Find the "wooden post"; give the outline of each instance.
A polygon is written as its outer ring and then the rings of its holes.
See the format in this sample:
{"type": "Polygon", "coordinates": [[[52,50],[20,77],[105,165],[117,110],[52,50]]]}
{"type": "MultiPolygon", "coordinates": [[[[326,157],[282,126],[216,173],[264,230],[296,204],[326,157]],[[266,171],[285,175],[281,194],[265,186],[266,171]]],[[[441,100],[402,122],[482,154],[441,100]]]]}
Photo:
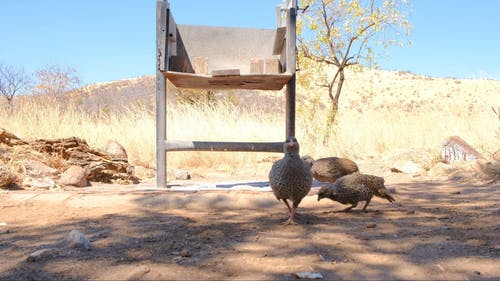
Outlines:
{"type": "Polygon", "coordinates": [[[167,20],[169,16],[168,11],[168,3],[164,0],[157,1],[156,42],[157,46],[156,57],[157,61],[156,74],[156,187],[166,187],[166,149],[165,145],[166,135],[166,96],[167,92],[166,83],[166,78],[162,71],[168,70],[167,35],[168,29],[167,24],[167,20]]]}
{"type": "Polygon", "coordinates": [[[292,74],[292,76],[286,86],[286,132],[285,139],[289,136],[295,136],[295,122],[296,88],[296,4],[295,0],[291,0],[293,4],[291,6],[287,11],[286,26],[286,72],[292,74]]]}

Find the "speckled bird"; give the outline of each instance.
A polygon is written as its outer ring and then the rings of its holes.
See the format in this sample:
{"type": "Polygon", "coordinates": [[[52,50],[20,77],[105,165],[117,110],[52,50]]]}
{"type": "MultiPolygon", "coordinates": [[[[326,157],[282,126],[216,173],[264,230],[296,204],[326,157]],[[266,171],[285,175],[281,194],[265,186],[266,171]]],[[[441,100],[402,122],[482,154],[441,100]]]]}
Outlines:
{"type": "Polygon", "coordinates": [[[283,224],[287,225],[296,223],[294,219],[295,213],[301,201],[310,191],[312,184],[312,176],[310,170],[310,166],[301,159],[299,153],[299,144],[295,137],[289,137],[284,144],[284,157],[273,164],[269,174],[269,179],[272,190],[277,199],[283,201],[289,210],[289,219],[283,224]],[[292,201],[292,205],[289,204],[288,200],[292,201]]]}
{"type": "Polygon", "coordinates": [[[347,158],[331,157],[322,158],[315,160],[307,155],[302,157],[303,160],[311,166],[311,172],[314,178],[319,181],[326,182],[334,183],[337,179],[341,177],[352,173],[359,172],[359,168],[355,162],[347,158]]]}
{"type": "Polygon", "coordinates": [[[357,206],[360,201],[364,201],[366,202],[362,210],[366,213],[366,209],[373,196],[377,196],[386,199],[391,203],[395,201],[395,200],[384,186],[384,179],[381,177],[358,173],[353,173],[339,178],[335,183],[324,186],[318,191],[318,201],[324,198],[328,198],[343,204],[351,204],[351,206],[341,211],[349,212],[353,208],[357,206]]]}

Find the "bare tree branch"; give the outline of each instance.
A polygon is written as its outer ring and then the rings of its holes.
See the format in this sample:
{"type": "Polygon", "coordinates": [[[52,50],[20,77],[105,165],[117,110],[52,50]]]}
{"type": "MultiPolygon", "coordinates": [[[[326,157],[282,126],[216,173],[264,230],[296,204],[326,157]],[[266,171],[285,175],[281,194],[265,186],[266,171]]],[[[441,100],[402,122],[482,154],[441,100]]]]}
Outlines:
{"type": "Polygon", "coordinates": [[[12,66],[6,65],[0,65],[0,94],[6,98],[9,105],[11,105],[13,98],[29,85],[30,80],[28,76],[24,72],[23,68],[16,68],[12,66]]]}

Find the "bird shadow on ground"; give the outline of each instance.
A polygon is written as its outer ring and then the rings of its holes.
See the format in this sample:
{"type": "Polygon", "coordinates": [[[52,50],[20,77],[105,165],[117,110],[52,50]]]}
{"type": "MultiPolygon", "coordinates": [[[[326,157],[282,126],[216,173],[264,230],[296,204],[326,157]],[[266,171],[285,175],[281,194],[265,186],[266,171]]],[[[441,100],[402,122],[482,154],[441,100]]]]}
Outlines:
{"type": "Polygon", "coordinates": [[[293,273],[307,271],[319,272],[327,279],[387,280],[392,279],[494,279],[499,276],[498,266],[500,262],[498,191],[498,186],[475,186],[467,184],[427,182],[415,182],[391,185],[395,190],[396,203],[390,204],[377,198],[371,201],[368,214],[355,209],[349,213],[329,213],[345,207],[332,201],[317,203],[314,194],[307,196],[300,206],[298,218],[303,224],[288,226],[281,225],[286,219],[286,207],[275,199],[271,192],[198,192],[194,193],[170,192],[153,192],[135,196],[131,206],[121,209],[117,207],[90,214],[78,209],[79,215],[56,218],[43,225],[20,224],[0,233],[0,255],[7,261],[1,266],[0,279],[75,280],[102,279],[215,279],[290,280],[293,273]],[[26,257],[36,250],[55,244],[73,229],[80,229],[92,243],[92,250],[64,249],[51,257],[35,262],[26,262],[26,257]]]}

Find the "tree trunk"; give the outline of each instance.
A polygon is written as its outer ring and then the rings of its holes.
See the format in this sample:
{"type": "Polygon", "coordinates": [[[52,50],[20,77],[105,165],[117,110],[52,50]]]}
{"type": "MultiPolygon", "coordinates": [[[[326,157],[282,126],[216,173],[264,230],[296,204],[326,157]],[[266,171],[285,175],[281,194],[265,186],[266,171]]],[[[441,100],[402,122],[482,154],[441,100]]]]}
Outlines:
{"type": "Polygon", "coordinates": [[[324,144],[327,144],[331,135],[333,131],[333,127],[335,123],[336,117],[338,110],[339,100],[343,84],[345,78],[344,76],[344,72],[343,68],[341,68],[337,71],[339,71],[339,80],[338,82],[335,96],[334,97],[332,93],[333,89],[333,83],[329,89],[329,95],[331,99],[331,104],[329,109],[329,113],[327,117],[325,135],[323,141],[324,144]]]}

